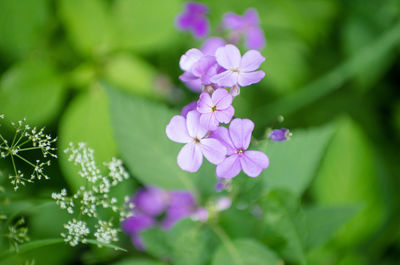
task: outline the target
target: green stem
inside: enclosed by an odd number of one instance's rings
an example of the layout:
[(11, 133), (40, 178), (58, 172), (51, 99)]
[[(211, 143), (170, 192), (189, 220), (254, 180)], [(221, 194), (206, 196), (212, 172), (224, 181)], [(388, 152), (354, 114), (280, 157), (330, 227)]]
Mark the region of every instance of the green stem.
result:
[(213, 225), (211, 226), (216, 235), (219, 237), (223, 244), (231, 255), (232, 257), (233, 262), (234, 260), (235, 265), (243, 265), (243, 263), (241, 259), (235, 246), (229, 237), (225, 232), (223, 229), (222, 229), (217, 225)]

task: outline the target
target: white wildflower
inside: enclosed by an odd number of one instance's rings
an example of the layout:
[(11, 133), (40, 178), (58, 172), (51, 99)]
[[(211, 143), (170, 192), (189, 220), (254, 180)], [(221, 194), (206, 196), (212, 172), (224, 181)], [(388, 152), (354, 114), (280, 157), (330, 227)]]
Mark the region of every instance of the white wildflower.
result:
[(87, 239), (85, 238), (89, 235), (90, 231), (87, 225), (84, 221), (78, 221), (75, 219), (70, 220), (72, 221), (67, 221), (69, 222), (63, 226), (68, 230), (67, 234), (63, 233), (61, 234), (64, 239), (64, 241), (68, 243), (72, 246), (76, 246), (77, 245), (81, 242), (86, 244)]
[[(97, 231), (94, 234), (96, 238), (96, 240), (102, 243), (108, 244), (112, 242), (113, 241), (118, 241), (118, 236), (117, 238), (118, 230), (114, 228), (112, 223), (100, 220), (99, 219), (98, 224), (96, 224)], [(99, 247), (101, 246), (100, 244)]]

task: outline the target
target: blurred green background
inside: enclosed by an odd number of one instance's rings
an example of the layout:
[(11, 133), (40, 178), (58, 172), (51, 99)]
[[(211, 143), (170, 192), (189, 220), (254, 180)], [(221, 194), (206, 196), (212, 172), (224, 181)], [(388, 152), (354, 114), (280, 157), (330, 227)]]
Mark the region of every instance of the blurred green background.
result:
[[(256, 125), (255, 137), (263, 138), (268, 127), (288, 127), (296, 133), (296, 129), (322, 127), (309, 137), (303, 147), (310, 150), (321, 141), (325, 126), (332, 128), (333, 134), (321, 153), (321, 161), (315, 159), (312, 171), (313, 178), (301, 184), (301, 200), (306, 205), (358, 205), (362, 210), (326, 244), (307, 254), (307, 264), (329, 265), (400, 264), (400, 59), (400, 0), (267, 0), (259, 1), (245, 0), (202, 0), (210, 9), (209, 16), (215, 37), (224, 12), (231, 11), (242, 15), (249, 6), (258, 10), (267, 41), (262, 53), (267, 58), (262, 67), (267, 77), (257, 85), (244, 88), (235, 101), (236, 116), (252, 118)], [(108, 97), (103, 84), (107, 84), (136, 98), (144, 98), (177, 110), (198, 96), (186, 88), (177, 78), (181, 73), (178, 64), (180, 56), (189, 48), (201, 46), (201, 42), (192, 38), (190, 34), (177, 31), (174, 24), (175, 17), (184, 9), (182, 0), (0, 0), (0, 113), (4, 113), (10, 122), (26, 118), (31, 125), (46, 126), (48, 132), (58, 137), (58, 149), (64, 150), (69, 142), (85, 141), (95, 150), (98, 161), (106, 161), (120, 153), (111, 126)], [(66, 246), (39, 249), (21, 260), (36, 257), (38, 264), (93, 264), (97, 262), (107, 264), (111, 254), (106, 250), (73, 249)], [(60, 151), (60, 158), (49, 173), (52, 179), (24, 190), (27, 196), (45, 196), (62, 184), (74, 189), (80, 184), (76, 174)], [(29, 222), (33, 238), (48, 238), (58, 234), (62, 229), (62, 216), (54, 206), (43, 206), (48, 208)], [(234, 224), (221, 222), (223, 227), (233, 236), (241, 233)], [(141, 182), (138, 176), (126, 190), (132, 193)], [(278, 122), (279, 114), (286, 118), (282, 124)], [(291, 258), (288, 264), (303, 264)], [(320, 226), (318, 219), (313, 219), (313, 226)], [(282, 153), (283, 161), (291, 152)], [(291, 168), (289, 161), (285, 166)]]

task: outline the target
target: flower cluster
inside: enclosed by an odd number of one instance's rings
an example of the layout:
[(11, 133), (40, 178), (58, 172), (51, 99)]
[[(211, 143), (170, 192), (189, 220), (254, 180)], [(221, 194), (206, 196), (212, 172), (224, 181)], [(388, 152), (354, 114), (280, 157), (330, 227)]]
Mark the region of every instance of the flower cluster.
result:
[[(248, 49), (256, 49), (260, 50), (264, 47), (266, 42), (263, 30), (261, 29), (259, 17), (257, 11), (253, 8), (249, 8), (242, 16), (229, 12), (224, 15), (220, 28), (224, 29), (227, 33), (229, 42), (235, 44), (243, 40), (245, 45)], [(176, 22), (178, 29), (185, 31), (191, 31), (194, 37), (199, 38), (207, 37), (209, 30), (209, 22), (206, 16), (208, 12), (208, 8), (203, 4), (195, 2), (187, 2), (185, 5), (185, 9), (183, 13), (178, 16)]]
[(195, 198), (190, 192), (184, 191), (173, 191), (169, 192), (155, 187), (145, 187), (137, 192), (132, 201), (135, 206), (133, 216), (129, 217), (122, 223), (122, 227), (125, 232), (131, 236), (133, 243), (137, 249), (143, 250), (145, 247), (140, 237), (140, 233), (152, 227), (159, 226), (164, 229), (168, 229), (174, 225), (178, 221), (186, 217), (192, 217), (197, 220), (203, 220), (207, 218), (207, 213), (205, 209), (197, 206)]
[[(86, 184), (82, 186), (72, 195), (68, 196), (66, 189), (62, 189), (60, 193), (53, 193), (52, 197), (60, 208), (66, 210), (70, 215), (79, 212), (79, 216), (93, 218), (97, 220), (95, 235), (97, 241), (101, 243), (109, 243), (117, 240), (117, 235), (118, 229), (114, 228), (112, 222), (106, 221), (100, 219), (100, 209), (109, 209), (113, 212), (119, 215), (121, 221), (130, 216), (133, 205), (128, 202), (130, 198), (126, 197), (124, 202), (120, 205), (118, 199), (109, 195), (111, 188), (117, 185), (129, 177), (122, 165), (122, 161), (114, 158), (109, 162), (105, 164), (109, 172), (107, 175), (103, 175), (100, 170), (95, 161), (93, 150), (87, 147), (86, 143), (80, 143), (76, 146), (70, 142), (70, 147), (64, 151), (69, 155), (68, 160), (79, 166), (79, 170), (78, 174), (85, 180)], [(86, 236), (89, 236), (89, 229), (85, 221), (73, 219), (64, 226), (68, 230), (68, 234), (62, 234), (66, 242), (73, 246), (77, 245), (80, 242), (85, 243)]]
[[(14, 186), (14, 190), (19, 190), (20, 185), (24, 185), (28, 182), (34, 182), (34, 180), (39, 180), (43, 178), (47, 179), (49, 178), (44, 172), (45, 167), (50, 166), (50, 161), (49, 157), (57, 158), (56, 151), (54, 145), (57, 139), (53, 138), (49, 135), (44, 133), (44, 128), (38, 129), (27, 124), (25, 119), (16, 123), (12, 122), (11, 125), (16, 130), (13, 139), (9, 142), (0, 132), (0, 158), (6, 159), (10, 158), (13, 166), (14, 174), (9, 176), (10, 182)], [(32, 167), (32, 171), (27, 177), (22, 171), (17, 169), (17, 160), (23, 161)], [(27, 152), (40, 151), (44, 160), (38, 159), (34, 161), (30, 161), (25, 155)], [(0, 121), (4, 119), (4, 115), (0, 115)]]

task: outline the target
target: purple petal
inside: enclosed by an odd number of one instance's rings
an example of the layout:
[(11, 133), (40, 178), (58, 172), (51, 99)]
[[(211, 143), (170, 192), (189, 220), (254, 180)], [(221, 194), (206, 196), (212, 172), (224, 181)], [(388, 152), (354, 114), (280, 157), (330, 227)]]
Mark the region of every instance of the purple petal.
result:
[(225, 42), (222, 38), (216, 37), (212, 37), (208, 39), (204, 42), (204, 43), (200, 50), (206, 55), (210, 55), (215, 56), (215, 53), (218, 48), (221, 47), (225, 46)]
[(183, 74), (179, 76), (179, 79), (184, 82), (195, 81), (193, 80), (199, 79), (199, 77), (194, 75), (192, 72), (184, 72)]
[(207, 128), (202, 127), (200, 123), (200, 113), (196, 110), (192, 110), (194, 111), (190, 111), (187, 115), (186, 122), (186, 127), (188, 131), (188, 133), (192, 138), (196, 138), (201, 139), (205, 136), (207, 132)]
[(221, 88), (216, 90), (215, 90), (213, 94), (212, 95), (212, 101), (217, 107), (217, 109), (225, 109), (232, 105), (233, 98), (226, 89)]
[(255, 49), (260, 50), (264, 47), (266, 42), (263, 30), (261, 28), (257, 27), (251, 27), (245, 32), (246, 36), (246, 47), (249, 49)]
[(218, 141), (226, 147), (227, 151), (227, 155), (229, 155), (233, 154), (236, 150), (232, 142), (227, 128), (221, 126), (216, 129), (217, 130), (212, 131), (209, 137), (217, 139)]
[(138, 234), (134, 233), (135, 234), (131, 234), (131, 238), (132, 242), (136, 249), (141, 250), (139, 251), (143, 251), (145, 250), (145, 246), (144, 246), (143, 242)]
[(211, 82), (215, 83), (219, 86), (224, 87), (224, 86), (229, 87), (231, 87), (237, 84), (239, 75), (237, 72), (233, 72), (229, 70), (224, 72), (223, 72), (216, 75), (211, 78)]
[(236, 176), (240, 173), (241, 169), (241, 166), (240, 162), (239, 157), (237, 154), (233, 154), (225, 159), (222, 163), (218, 164), (216, 168), (216, 173), (218, 178), (232, 178)]
[(176, 20), (176, 26), (181, 30), (186, 30), (190, 28), (193, 20), (191, 15), (189, 14), (182, 14), (178, 16)]
[(170, 195), (171, 201), (166, 213), (166, 218), (162, 221), (162, 226), (164, 229), (168, 229), (173, 226), (176, 222), (183, 218), (190, 216), (194, 212), (196, 208), (196, 204), (195, 199), (191, 193), (187, 192), (171, 192)]
[(186, 120), (183, 116), (177, 115), (176, 114), (170, 121), (166, 128), (166, 133), (169, 139), (175, 142), (183, 143), (187, 143), (191, 141), (192, 141), (192, 139), (189, 134), (187, 128), (187, 124)]
[(265, 61), (265, 59), (258, 50), (248, 50), (243, 56), (240, 65), (240, 70), (243, 72), (249, 72), (257, 70), (260, 67), (261, 63)]
[(139, 213), (135, 215), (128, 218), (123, 221), (122, 226), (123, 231), (124, 231), (129, 234), (136, 233), (142, 231), (143, 231), (152, 227), (155, 225), (155, 220), (151, 217), (144, 214)]
[(193, 22), (192, 27), (194, 36), (198, 38), (202, 38), (207, 36), (209, 31), (209, 23), (206, 17), (199, 17)]
[(226, 28), (232, 29), (234, 30), (239, 29), (243, 27), (243, 21), (242, 17), (236, 14), (232, 13), (226, 13), (223, 19), (223, 26)]
[(197, 220), (201, 222), (205, 222), (207, 221), (209, 217), (209, 213), (207, 209), (203, 207), (199, 208), (192, 214), (192, 219)]
[(201, 113), (207, 113), (211, 112), (211, 109), (213, 105), (213, 103), (210, 96), (208, 92), (204, 91), (205, 92), (202, 92), (199, 99), (197, 103), (197, 111)]
[(230, 122), (234, 114), (234, 108), (231, 106), (229, 106), (229, 107), (223, 110), (218, 110), (215, 112), (215, 116), (218, 122), (227, 124), (228, 123)]
[(212, 131), (218, 128), (219, 123), (214, 112), (209, 112), (207, 113), (201, 114), (200, 118), (200, 122), (201, 126), (207, 129), (207, 131)]
[(204, 14), (208, 12), (208, 7), (205, 5), (201, 3), (195, 2), (187, 2), (185, 7), (188, 13), (195, 14)]
[(187, 113), (193, 110), (196, 110), (197, 108), (197, 101), (192, 101), (192, 102), (185, 106), (183, 108), (181, 112), (181, 115), (185, 117), (187, 116)]
[(133, 202), (137, 210), (147, 215), (152, 216), (156, 216), (160, 214), (164, 211), (167, 205), (169, 200), (168, 193), (160, 189), (153, 187), (147, 187), (147, 188), (139, 190), (134, 198)]
[(254, 124), (251, 120), (247, 119), (243, 119), (235, 118), (231, 123), (229, 127), (229, 134), (232, 141), (236, 149), (241, 149), (246, 150), (248, 147), (250, 143), (252, 132), (254, 128)]
[(180, 64), (181, 69), (185, 71), (191, 71), (191, 69), (194, 63), (196, 63), (203, 55), (203, 54), (200, 50), (193, 48), (189, 50), (185, 53), (185, 54), (181, 56), (179, 66)]
[(185, 82), (185, 85), (191, 90), (195, 92), (201, 92), (202, 90), (202, 88), (201, 79), (197, 79), (193, 80)]
[(218, 199), (216, 203), (215, 208), (218, 211), (223, 211), (231, 207), (232, 203), (232, 202), (231, 198), (227, 197), (222, 197)]
[(200, 146), (203, 154), (209, 162), (214, 163), (212, 164), (217, 164), (221, 163), (224, 159), (226, 155), (226, 149), (224, 145), (222, 144), (217, 140), (212, 138), (207, 138), (209, 139), (203, 139), (201, 140), (201, 144)]
[(268, 136), (271, 140), (276, 141), (284, 141), (288, 140), (290, 135), (290, 131), (288, 129), (284, 128), (280, 129), (276, 129), (271, 132)]
[(240, 87), (237, 85), (236, 85), (232, 87), (230, 91), (230, 94), (234, 97), (238, 96), (240, 93)]
[(216, 59), (219, 65), (220, 65), (226, 69), (238, 69), (240, 64), (241, 58), (240, 52), (238, 48), (231, 44), (226, 45), (226, 46), (218, 48), (216, 52)]
[(243, 18), (246, 22), (246, 24), (251, 25), (258, 25), (260, 23), (258, 13), (255, 8), (248, 8), (243, 16)]
[(240, 162), (244, 173), (251, 177), (257, 177), (261, 172), (261, 171), (269, 166), (269, 160), (267, 156), (262, 152), (258, 151), (245, 151), (241, 157), (240, 158)]
[(257, 83), (263, 79), (265, 75), (265, 73), (261, 70), (253, 72), (247, 72), (249, 73), (244, 72), (240, 73), (239, 77), (238, 78), (238, 84), (241, 86), (247, 86), (252, 84)]
[(203, 160), (203, 156), (200, 148), (197, 144), (193, 143), (188, 143), (184, 146), (183, 146), (178, 155), (177, 160), (179, 167), (183, 170), (190, 172), (197, 172), (201, 165)]

